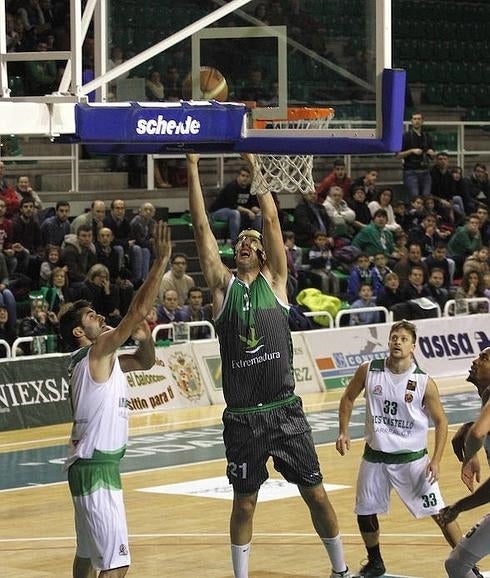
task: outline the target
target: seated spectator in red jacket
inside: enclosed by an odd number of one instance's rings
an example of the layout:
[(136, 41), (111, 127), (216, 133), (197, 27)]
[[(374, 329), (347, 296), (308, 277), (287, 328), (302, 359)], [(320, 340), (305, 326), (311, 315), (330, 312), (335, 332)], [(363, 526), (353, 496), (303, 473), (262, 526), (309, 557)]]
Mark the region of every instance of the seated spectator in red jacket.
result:
[(326, 175), (316, 187), (318, 202), (323, 203), (331, 186), (339, 186), (343, 191), (345, 199), (347, 199), (351, 185), (351, 180), (347, 174), (347, 170), (343, 158), (337, 158), (334, 162), (332, 171)]
[(4, 177), (5, 169), (4, 161), (0, 161), (0, 199), (4, 201), (6, 205), (6, 212), (5, 216), (10, 219), (18, 212), (20, 204), (20, 200), (18, 198), (14, 187), (10, 185)]

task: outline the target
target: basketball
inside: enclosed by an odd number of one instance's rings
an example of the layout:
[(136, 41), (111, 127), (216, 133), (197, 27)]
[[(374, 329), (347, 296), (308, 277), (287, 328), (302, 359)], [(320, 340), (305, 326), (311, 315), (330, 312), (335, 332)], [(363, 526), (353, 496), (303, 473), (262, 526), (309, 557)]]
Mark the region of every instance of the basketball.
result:
[[(228, 86), (226, 80), (219, 70), (211, 67), (204, 66), (200, 68), (200, 93), (197, 98), (204, 100), (216, 100), (222, 102), (227, 100), (228, 96)], [(190, 72), (186, 77), (183, 83), (183, 98), (187, 100), (192, 98), (192, 75)]]

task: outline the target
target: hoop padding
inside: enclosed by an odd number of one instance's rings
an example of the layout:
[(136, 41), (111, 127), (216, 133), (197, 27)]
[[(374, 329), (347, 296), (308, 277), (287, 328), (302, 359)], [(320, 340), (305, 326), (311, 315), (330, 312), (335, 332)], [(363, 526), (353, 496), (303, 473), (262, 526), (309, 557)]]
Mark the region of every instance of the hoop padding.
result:
[[(312, 155), (256, 155), (257, 167), (251, 187), (252, 194), (260, 194), (267, 190), (277, 193), (281, 192), (306, 194), (316, 188), (312, 177), (313, 159)], [(334, 108), (288, 108), (287, 119), (261, 120), (255, 122), (255, 126), (264, 128), (285, 129), (327, 129), (329, 122), (334, 116), (335, 112)]]

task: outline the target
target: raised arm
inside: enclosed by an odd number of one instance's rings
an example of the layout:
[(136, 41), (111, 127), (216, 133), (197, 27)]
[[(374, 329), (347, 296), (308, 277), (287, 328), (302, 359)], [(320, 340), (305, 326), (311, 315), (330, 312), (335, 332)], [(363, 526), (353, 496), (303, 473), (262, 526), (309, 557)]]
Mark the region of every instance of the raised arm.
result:
[(336, 443), (336, 449), (341, 455), (345, 455), (346, 451), (350, 449), (349, 423), (355, 401), (364, 388), (369, 364), (366, 362), (359, 366), (344, 392), (340, 401), (339, 410), (339, 434)]
[(198, 167), (199, 155), (195, 154), (187, 154), (187, 160), (189, 205), (193, 228), (200, 264), (208, 286), (213, 294), (213, 302), (215, 309), (219, 307), (219, 303), (216, 302), (227, 286), (231, 276), (231, 272), (222, 262), (219, 253), (217, 242), (211, 230), (206, 212), (200, 180)]
[(286, 284), (287, 282), (287, 262), (279, 219), (276, 205), (270, 191), (267, 189), (265, 181), (261, 180), (258, 174), (257, 162), (254, 155), (248, 154), (243, 156), (248, 162), (253, 180), (259, 178), (257, 196), (262, 215), (262, 229), (264, 247), (266, 254), (266, 263), (264, 274), (269, 274), (272, 285), (279, 294), (279, 296), (287, 302)]
[[(127, 340), (138, 328), (154, 305), (158, 292), (160, 282), (169, 260), (171, 251), (170, 229), (166, 223), (159, 222), (155, 228), (154, 239), (155, 259), (146, 279), (133, 298), (127, 313), (116, 328), (100, 335), (93, 347), (93, 355), (99, 362), (104, 358), (111, 357), (119, 347), (123, 345)], [(104, 369), (101, 363), (101, 373)]]

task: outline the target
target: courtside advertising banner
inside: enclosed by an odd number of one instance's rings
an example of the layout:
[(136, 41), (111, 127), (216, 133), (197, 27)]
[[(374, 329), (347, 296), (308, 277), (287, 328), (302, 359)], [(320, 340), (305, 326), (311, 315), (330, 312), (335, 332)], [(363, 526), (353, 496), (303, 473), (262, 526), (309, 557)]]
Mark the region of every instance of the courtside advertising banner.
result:
[[(220, 404), (224, 403), (224, 399), (222, 389), (222, 382), (221, 361), (218, 340), (207, 340), (205, 341), (194, 341), (192, 347), (201, 374), (205, 382), (207, 388), (208, 394), (212, 404)], [(320, 373), (316, 367), (301, 333), (292, 333), (294, 357), (293, 364), (293, 371), (295, 376), (296, 388), (296, 394), (319, 392), (323, 389)]]
[(204, 383), (192, 354), (192, 347), (190, 343), (186, 343), (167, 347), (156, 347), (156, 363), (150, 370), (130, 372), (126, 374), (129, 387), (128, 392), (128, 406), (130, 411), (137, 413), (189, 407), (205, 406), (209, 405), (209, 400)]
[(69, 395), (68, 370), (68, 356), (58, 355), (48, 355), (41, 357), (27, 357), (14, 359), (0, 362), (0, 431), (12, 430), (70, 422), (72, 417)]
[[(415, 352), (415, 358), (420, 367), (433, 377), (449, 377), (467, 374), (472, 360), (486, 347), (490, 346), (489, 314), (477, 314), (473, 315), (439, 318), (413, 321), (417, 329), (417, 346)], [(303, 333), (307, 345), (319, 369), (326, 389), (345, 387), (359, 365), (372, 359), (383, 358), (388, 355), (388, 341), (391, 324), (379, 324), (381, 325), (360, 326), (336, 329), (317, 330)]]

